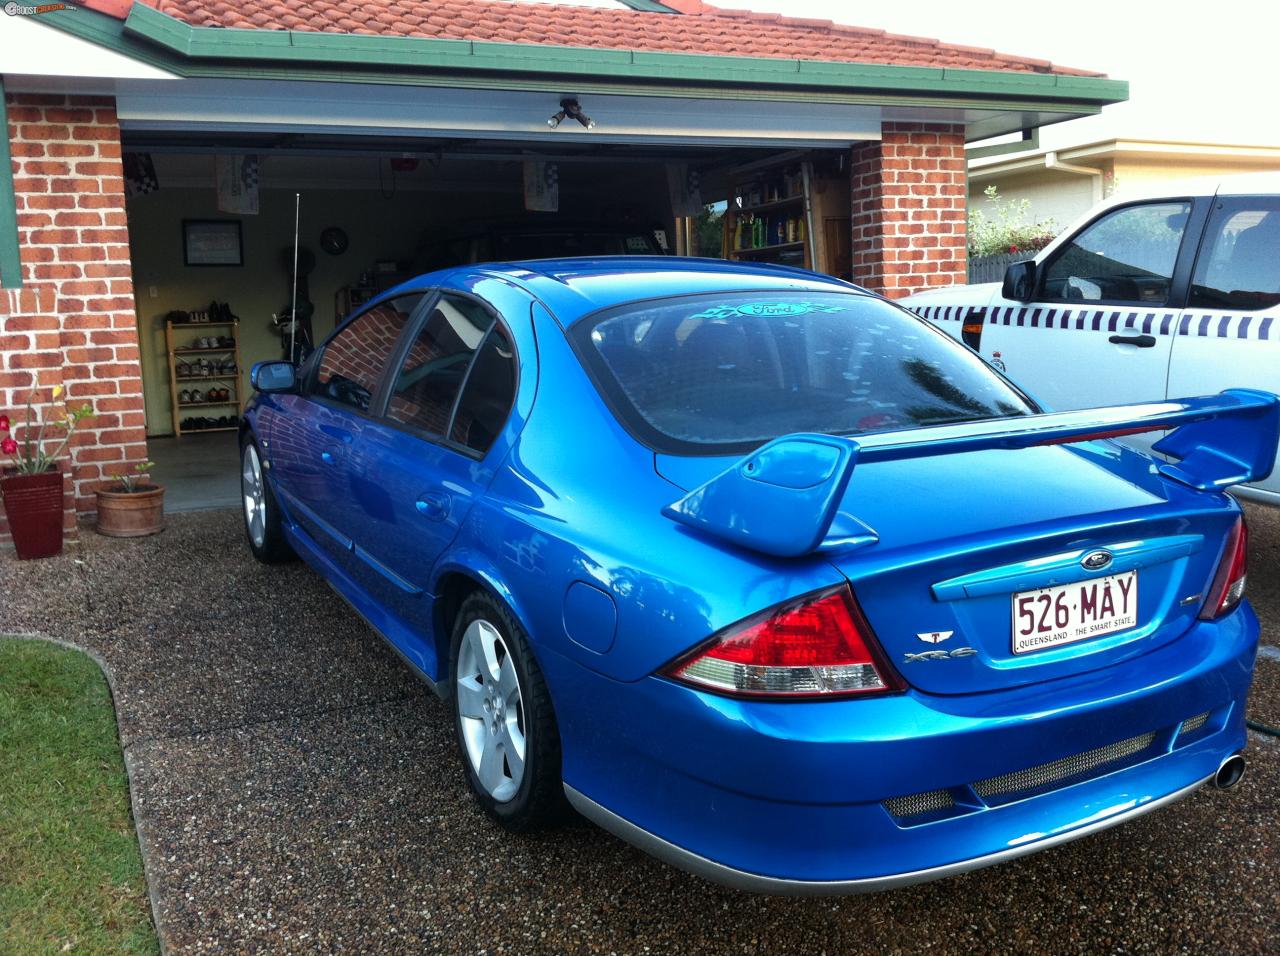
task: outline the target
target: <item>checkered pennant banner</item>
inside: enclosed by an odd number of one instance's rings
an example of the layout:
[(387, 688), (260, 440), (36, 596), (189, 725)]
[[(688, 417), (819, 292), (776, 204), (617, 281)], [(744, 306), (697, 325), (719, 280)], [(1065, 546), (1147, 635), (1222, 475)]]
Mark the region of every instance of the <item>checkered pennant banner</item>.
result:
[(151, 154), (130, 152), (122, 154), (122, 160), (127, 198), (132, 198), (159, 190), (159, 183)]
[(558, 164), (526, 158), (523, 162), (524, 197), (526, 211), (558, 212), (560, 193)]
[(259, 211), (259, 157), (255, 154), (217, 155), (215, 162), (218, 208), (221, 212), (245, 215), (256, 215)]

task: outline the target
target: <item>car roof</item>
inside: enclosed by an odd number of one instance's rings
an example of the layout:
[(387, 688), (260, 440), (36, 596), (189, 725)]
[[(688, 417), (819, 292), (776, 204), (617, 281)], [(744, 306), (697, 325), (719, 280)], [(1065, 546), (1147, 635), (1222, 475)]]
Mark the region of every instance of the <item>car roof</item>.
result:
[(737, 263), (723, 260), (662, 256), (614, 256), (566, 258), (507, 263), (487, 263), (450, 269), (432, 276), (433, 284), (448, 286), (452, 281), (479, 272), (505, 277), (542, 301), (565, 327), (591, 313), (628, 303), (667, 296), (734, 291), (759, 291), (769, 293), (792, 291), (863, 291), (842, 280), (791, 267)]

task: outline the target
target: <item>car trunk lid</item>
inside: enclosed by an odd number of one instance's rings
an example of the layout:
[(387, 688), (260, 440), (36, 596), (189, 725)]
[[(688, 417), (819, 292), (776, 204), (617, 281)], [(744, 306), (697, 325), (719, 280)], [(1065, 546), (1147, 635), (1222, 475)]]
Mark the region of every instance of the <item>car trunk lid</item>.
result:
[[(1235, 512), (1225, 497), (1188, 492), (1153, 473), (1150, 460), (1105, 441), (1077, 445), (977, 451), (920, 461), (888, 461), (861, 468), (841, 499), (840, 509), (876, 531), (875, 545), (819, 552), (847, 577), (884, 650), (909, 685), (936, 694), (973, 693), (1049, 680), (1100, 668), (1150, 651), (1180, 636), (1193, 624)], [(684, 489), (697, 488), (733, 463), (732, 459), (658, 456), (657, 471)], [(1066, 639), (1058, 622), (1065, 609), (1069, 616)], [(1028, 625), (1028, 611), (1034, 616), (1032, 632), (1015, 639)]]

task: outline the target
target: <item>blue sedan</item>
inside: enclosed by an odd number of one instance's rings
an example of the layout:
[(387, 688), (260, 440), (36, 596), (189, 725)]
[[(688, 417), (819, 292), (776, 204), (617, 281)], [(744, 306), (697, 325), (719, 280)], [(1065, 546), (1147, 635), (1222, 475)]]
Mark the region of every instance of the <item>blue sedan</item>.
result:
[[(1105, 828), (1180, 798), (1208, 781), (1230, 787), (1244, 771), (1245, 705), (1260, 628), (1244, 597), (1247, 528), (1225, 488), (1269, 473), (1280, 431), (1278, 398), (1259, 391), (1051, 414), (962, 345), (890, 302), (823, 275), (713, 261), (620, 257), (469, 266), (429, 274), (385, 294), (342, 324), (303, 365), (259, 363), (240, 441), (248, 546), (264, 562), (300, 555), (451, 705), (463, 770), (479, 805), (501, 825), (519, 832), (559, 821), (570, 807), (656, 856), (712, 879), (759, 892), (850, 893), (903, 885), (999, 862)], [(1137, 432), (1163, 432), (1151, 457), (1113, 440)]]

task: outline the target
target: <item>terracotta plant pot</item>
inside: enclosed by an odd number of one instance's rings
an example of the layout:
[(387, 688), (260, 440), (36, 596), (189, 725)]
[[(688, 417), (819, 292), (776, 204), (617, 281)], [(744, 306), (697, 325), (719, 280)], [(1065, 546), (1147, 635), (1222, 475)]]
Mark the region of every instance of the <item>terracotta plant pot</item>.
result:
[(39, 474), (23, 475), (10, 475), (0, 479), (0, 490), (18, 558), (24, 560), (50, 557), (61, 553), (63, 540), (63, 474), (56, 470)]
[(163, 498), (165, 490), (163, 486), (146, 485), (132, 492), (124, 492), (118, 484), (110, 489), (101, 489), (96, 492), (97, 504), (97, 531), (103, 535), (117, 537), (134, 537), (155, 534), (164, 529)]

